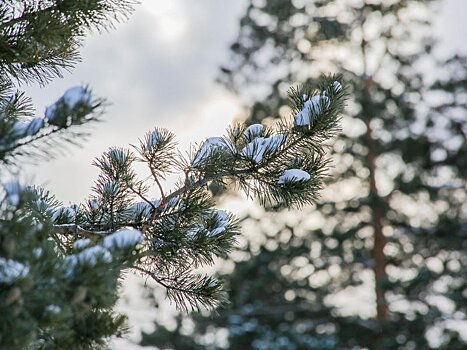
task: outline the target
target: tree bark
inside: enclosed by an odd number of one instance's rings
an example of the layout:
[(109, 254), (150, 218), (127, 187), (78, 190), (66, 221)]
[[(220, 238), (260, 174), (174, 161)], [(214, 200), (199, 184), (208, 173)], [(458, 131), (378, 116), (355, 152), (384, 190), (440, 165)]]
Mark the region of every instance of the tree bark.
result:
[[(382, 342), (384, 338), (385, 329), (385, 325), (388, 320), (389, 314), (388, 308), (385, 296), (384, 285), (387, 278), (386, 271), (387, 261), (384, 253), (384, 249), (386, 242), (383, 232), (384, 206), (383, 200), (378, 193), (378, 188), (376, 180), (376, 159), (378, 155), (376, 143), (372, 135), (372, 131), (370, 123), (372, 113), (364, 107), (365, 118), (364, 119), (366, 127), (366, 135), (368, 150), (368, 154), (366, 158), (369, 171), (369, 200), (372, 213), (373, 239), (373, 247), (371, 253), (373, 260), (374, 288), (376, 299), (376, 320), (378, 321), (380, 333), (374, 341), (374, 350), (380, 350)], [(369, 103), (371, 98), (368, 90), (371, 82), (368, 82), (363, 90)]]

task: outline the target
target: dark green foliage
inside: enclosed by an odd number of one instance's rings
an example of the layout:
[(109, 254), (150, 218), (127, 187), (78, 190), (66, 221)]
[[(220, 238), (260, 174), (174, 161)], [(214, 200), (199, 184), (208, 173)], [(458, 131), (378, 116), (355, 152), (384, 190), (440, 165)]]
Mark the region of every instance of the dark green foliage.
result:
[[(113, 22), (126, 18), (135, 2), (131, 0), (106, 1), (98, 0), (82, 2), (70, 1), (3, 1), (0, 5), (0, 109), (1, 113), (0, 126), (0, 158), (3, 164), (19, 160), (21, 155), (42, 159), (62, 153), (65, 144), (75, 144), (78, 140), (82, 140), (87, 134), (84, 129), (69, 126), (86, 125), (90, 122), (99, 120), (103, 110), (104, 100), (95, 98), (68, 105), (65, 98), (55, 103), (55, 110), (46, 116), (32, 119), (35, 112), (30, 98), (16, 88), (17, 84), (39, 82), (42, 86), (55, 77), (60, 77), (63, 70), (69, 70), (79, 59), (78, 49), (81, 45), (85, 35), (92, 29), (104, 29), (112, 27)], [(82, 95), (90, 97), (90, 90)]]
[[(113, 312), (118, 297), (119, 280), (125, 270), (140, 272), (166, 288), (168, 297), (185, 311), (212, 308), (226, 300), (221, 282), (211, 276), (199, 274), (198, 268), (213, 263), (215, 258), (224, 257), (232, 250), (239, 231), (238, 221), (232, 214), (216, 209), (208, 186), (235, 183), (251, 196), (258, 197), (263, 204), (281, 207), (299, 207), (315, 201), (324, 181), (328, 162), (324, 156), (325, 142), (336, 134), (345, 96), (344, 89), (335, 90), (336, 77), (322, 78), (318, 89), (300, 88), (291, 92), (292, 106), (313, 122), (298, 125), (293, 119), (284, 119), (274, 127), (255, 126), (254, 131), (242, 124), (231, 128), (227, 136), (209, 138), (191, 154), (184, 156), (177, 152), (173, 133), (156, 128), (131, 149), (111, 148), (93, 163), (102, 171), (93, 188), (93, 193), (85, 203), (63, 207), (45, 189), (25, 187), (15, 180), (7, 181), (12, 172), (20, 172), (22, 162), (28, 159), (42, 161), (62, 152), (66, 144), (75, 144), (86, 136), (82, 127), (100, 119), (104, 101), (93, 96), (89, 88), (80, 86), (69, 89), (40, 116), (35, 117), (31, 100), (16, 89), (17, 84), (35, 82), (43, 84), (70, 68), (79, 59), (77, 51), (87, 30), (111, 28), (113, 22), (129, 14), (133, 1), (25, 1), (2, 1), (0, 12), (0, 156), (2, 182), (0, 217), (0, 342), (2, 349), (95, 349), (104, 347), (109, 337), (123, 335), (125, 316)], [(172, 191), (164, 192), (162, 184), (167, 175), (176, 172), (181, 174), (179, 182)], [(301, 97), (305, 93), (321, 101), (312, 111)], [(138, 163), (146, 165), (147, 174), (137, 173), (133, 167)]]
[[(74, 145), (89, 136), (88, 123), (100, 121), (105, 103), (103, 99), (95, 98), (89, 103), (80, 102), (71, 109), (61, 100), (57, 101), (55, 113), (48, 118), (44, 117), (31, 118), (34, 111), (31, 100), (22, 93), (13, 91), (11, 84), (5, 82), (4, 89), (0, 91), (0, 108), (2, 115), (0, 122), (0, 129), (2, 137), (0, 141), (0, 162), (4, 165), (17, 165), (21, 161), (37, 162), (64, 153), (68, 145)], [(92, 96), (89, 89), (82, 88), (86, 96)]]
[(132, 1), (3, 1), (0, 5), (0, 156), (2, 187), (0, 194), (0, 311), (2, 315), (0, 322), (0, 347), (7, 349), (100, 349), (105, 347), (108, 337), (121, 335), (126, 331), (125, 316), (113, 312), (118, 295), (119, 277), (123, 269), (131, 265), (137, 259), (135, 243), (124, 247), (111, 247), (109, 239), (101, 242), (82, 240), (76, 245), (58, 232), (50, 217), (61, 220), (73, 214), (71, 210), (58, 213), (60, 204), (53, 197), (41, 189), (23, 186), (11, 175), (20, 173), (22, 163), (44, 161), (63, 152), (67, 144), (76, 144), (87, 135), (85, 126), (100, 119), (104, 101), (93, 96), (89, 88), (77, 87), (67, 90), (59, 100), (47, 108), (44, 116), (36, 116), (31, 99), (17, 89), (18, 84), (36, 82), (44, 84), (72, 66), (79, 58), (77, 51), (86, 32), (91, 28), (104, 29), (130, 13)]
[[(208, 185), (213, 182), (221, 185), (236, 183), (238, 187), (252, 197), (256, 197), (265, 205), (280, 207), (300, 207), (315, 201), (322, 186), (328, 165), (323, 144), (338, 131), (339, 113), (342, 109), (346, 90), (334, 91), (332, 85), (339, 77), (329, 77), (322, 80), (319, 90), (310, 90), (305, 87), (291, 92), (291, 105), (300, 111), (304, 106), (303, 94), (326, 93), (328, 104), (310, 125), (299, 126), (290, 118), (281, 120), (275, 128), (258, 125), (248, 128), (244, 125), (237, 125), (231, 128), (226, 136), (208, 138), (188, 157), (177, 154), (173, 134), (164, 129), (156, 129), (145, 136), (134, 149), (112, 148), (93, 163), (102, 170), (87, 204), (69, 208), (56, 209), (53, 221), (63, 234), (72, 236), (76, 234), (98, 238), (107, 235), (121, 227), (130, 227), (140, 230), (146, 238), (138, 263), (132, 267), (148, 276), (167, 289), (168, 297), (184, 310), (194, 310), (216, 306), (225, 299), (221, 283), (211, 277), (199, 275), (197, 269), (204, 265), (213, 265), (215, 258), (224, 257), (233, 248), (239, 229), (236, 217), (222, 210), (215, 210), (212, 196), (208, 190)], [(167, 174), (176, 172), (183, 175), (171, 192), (164, 192), (161, 182)], [(309, 179), (281, 181), (281, 176), (290, 169), (298, 169), (307, 175)], [(134, 171), (134, 165), (138, 162), (145, 163), (147, 176), (141, 176)], [(158, 192), (156, 199), (150, 191), (155, 185)], [(72, 209), (73, 215), (67, 215)]]
[(61, 349), (65, 348), (88, 349), (101, 348), (105, 343), (107, 338), (113, 335), (121, 335), (125, 329), (124, 325), (125, 317), (114, 313), (112, 309), (117, 300), (118, 286), (118, 279), (121, 270), (132, 258), (127, 252), (121, 251), (121, 258), (109, 261), (96, 255), (96, 262), (84, 260), (72, 261), (83, 249), (76, 248), (65, 251), (60, 241), (54, 240), (51, 234), (54, 230), (50, 221), (45, 219), (42, 212), (37, 209), (41, 200), (37, 192), (32, 189), (16, 187), (10, 182), (7, 196), (1, 201), (0, 236), (0, 310), (3, 316), (0, 321), (0, 342), (5, 349)]
[(71, 69), (80, 58), (77, 50), (81, 45), (85, 35), (92, 29), (102, 30), (112, 27), (113, 22), (127, 18), (137, 0), (112, 0), (108, 1), (96, 0), (86, 1), (85, 3), (72, 0), (54, 0), (36, 1), (32, 0), (14, 1), (6, 0), (0, 6), (0, 76), (8, 75), (18, 80), (25, 81), (37, 81), (43, 85), (55, 77), (61, 76), (61, 71)]
[[(429, 6), (436, 1), (266, 1), (252, 1), (241, 21), (240, 33), (231, 50), (229, 65), (222, 68), (221, 81), (238, 92), (251, 108), (249, 123), (268, 121), (298, 111), (287, 107), (285, 87), (305, 81), (310, 83), (325, 70), (340, 73), (349, 88), (350, 96), (342, 123), (343, 130), (334, 146), (333, 177), (341, 180), (326, 189), (315, 210), (305, 215), (285, 213), (250, 217), (246, 222), (257, 222), (251, 238), (239, 253), (233, 272), (224, 275), (228, 282), (230, 306), (209, 317), (197, 316), (192, 347), (243, 349), (423, 349), (431, 347), (459, 349), (466, 347), (465, 341), (456, 330), (461, 322), (466, 323), (466, 282), (465, 278), (467, 221), (466, 172), (467, 61), (464, 57), (454, 56), (447, 60), (438, 59), (432, 52), (436, 42), (428, 35), (434, 12)], [(202, 335), (228, 329), (227, 342), (205, 344)], [(251, 98), (251, 91), (263, 91), (264, 95), (256, 99)], [(152, 345), (160, 344), (153, 338)]]

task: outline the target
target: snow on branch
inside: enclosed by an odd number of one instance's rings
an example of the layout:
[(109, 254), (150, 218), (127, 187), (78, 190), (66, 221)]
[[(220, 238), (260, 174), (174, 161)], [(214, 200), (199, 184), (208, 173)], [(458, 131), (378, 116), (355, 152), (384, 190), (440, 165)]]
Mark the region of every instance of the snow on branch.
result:
[[(64, 94), (58, 101), (46, 108), (45, 113), (45, 117), (48, 122), (52, 125), (59, 125), (63, 124), (62, 118), (79, 107), (90, 108), (92, 105), (92, 100), (90, 92), (83, 87), (79, 86), (68, 89)], [(68, 113), (60, 113), (60, 109), (64, 109), (63, 110)]]
[(0, 256), (0, 284), (4, 283), (8, 284), (12, 283), (17, 280), (24, 278), (28, 275), (29, 271), (29, 266), (15, 260), (10, 259), (6, 259)]
[[(299, 207), (315, 202), (322, 187), (329, 161), (325, 158), (325, 143), (339, 131), (339, 120), (345, 98), (345, 90), (336, 77), (322, 79), (318, 89), (303, 87), (291, 90), (290, 97), (293, 114), (271, 127), (256, 124), (248, 126), (239, 124), (229, 129), (226, 135), (208, 138), (186, 156), (176, 152), (173, 134), (166, 130), (158, 128), (146, 134), (134, 149), (112, 148), (93, 163), (102, 170), (87, 205), (80, 205), (74, 214), (67, 208), (55, 209), (53, 216), (58, 232), (74, 239), (86, 238), (103, 243), (101, 247), (112, 253), (113, 248), (137, 247), (137, 260), (132, 266), (171, 290), (169, 294), (179, 307), (186, 308), (185, 302), (197, 308), (221, 292), (220, 285), (197, 277), (195, 269), (200, 266), (213, 263), (215, 257), (221, 257), (231, 250), (239, 233), (238, 221), (231, 213), (214, 209), (214, 202), (208, 186), (213, 183), (225, 186), (234, 183), (249, 196), (258, 198), (262, 205), (285, 207)], [(163, 191), (162, 180), (170, 172), (179, 172), (179, 181), (171, 191)], [(148, 176), (140, 176), (134, 169), (135, 162), (143, 162), (147, 167)], [(93, 263), (94, 250), (100, 254), (98, 248), (92, 248), (89, 259)], [(154, 184), (161, 197), (154, 197)], [(85, 241), (77, 246), (86, 246)]]
[(0, 141), (0, 161), (7, 164), (13, 162), (17, 157), (27, 155), (42, 158), (48, 158), (64, 150), (64, 144), (76, 143), (76, 139), (87, 135), (79, 131), (76, 127), (90, 122), (99, 120), (104, 104), (104, 100), (93, 97), (91, 92), (87, 87), (77, 86), (69, 89), (53, 104), (47, 107), (43, 116), (32, 117), (35, 113), (32, 107), (30, 99), (25, 98), (21, 93), (11, 91), (10, 86), (0, 86), (0, 127), (2, 134)]
[(305, 171), (298, 169), (288, 169), (283, 172), (283, 174), (279, 177), (278, 182), (279, 184), (283, 184), (289, 182), (306, 181), (310, 179), (311, 178), (310, 174)]
[(107, 236), (103, 240), (103, 246), (109, 250), (120, 249), (134, 248), (136, 245), (144, 240), (144, 236), (140, 231), (133, 229), (121, 229)]
[(287, 135), (283, 134), (279, 134), (268, 137), (257, 137), (255, 138), (245, 146), (241, 152), (241, 155), (257, 163), (261, 163), (265, 154), (277, 152), (282, 145), (287, 141)]
[(231, 153), (235, 152), (234, 146), (226, 139), (222, 137), (211, 137), (206, 139), (196, 154), (194, 159), (191, 164), (194, 167), (198, 166), (204, 163), (211, 158), (214, 152), (220, 152)]

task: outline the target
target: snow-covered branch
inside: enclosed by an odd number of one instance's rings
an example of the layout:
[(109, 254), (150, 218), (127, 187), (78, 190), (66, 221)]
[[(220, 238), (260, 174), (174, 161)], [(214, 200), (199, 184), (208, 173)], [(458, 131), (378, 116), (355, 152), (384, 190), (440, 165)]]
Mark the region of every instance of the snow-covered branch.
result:
[[(256, 124), (248, 126), (239, 124), (230, 128), (226, 135), (208, 138), (187, 157), (176, 153), (174, 135), (166, 130), (157, 128), (147, 134), (133, 149), (111, 148), (93, 163), (102, 170), (93, 189), (94, 193), (85, 205), (73, 206), (73, 210), (57, 208), (52, 216), (58, 233), (73, 236), (97, 239), (124, 227), (131, 227), (141, 231), (146, 238), (140, 249), (141, 260), (135, 265), (137, 270), (144, 271), (157, 282), (170, 286), (170, 294), (179, 307), (185, 308), (184, 300), (194, 308), (204, 304), (203, 300), (212, 300), (212, 294), (220, 291), (220, 285), (214, 289), (206, 287), (203, 279), (198, 278), (194, 270), (203, 264), (212, 264), (215, 256), (224, 256), (232, 248), (239, 230), (237, 219), (231, 214), (214, 208), (214, 202), (207, 186), (214, 183), (224, 186), (235, 184), (249, 196), (258, 198), (262, 204), (290, 207), (307, 205), (315, 201), (325, 178), (328, 161), (325, 157), (325, 142), (337, 133), (339, 116), (346, 95), (338, 77), (323, 78), (318, 90), (302, 87), (291, 91), (290, 98), (294, 114), (278, 123), (274, 128)], [(163, 192), (161, 181), (169, 173), (176, 172), (182, 174), (179, 182), (172, 191)], [(133, 168), (135, 162), (146, 163), (150, 177), (142, 180)], [(152, 198), (147, 195), (155, 183), (162, 198)], [(191, 289), (198, 299), (189, 295), (185, 289)], [(185, 286), (178, 285), (173, 281), (186, 281)]]

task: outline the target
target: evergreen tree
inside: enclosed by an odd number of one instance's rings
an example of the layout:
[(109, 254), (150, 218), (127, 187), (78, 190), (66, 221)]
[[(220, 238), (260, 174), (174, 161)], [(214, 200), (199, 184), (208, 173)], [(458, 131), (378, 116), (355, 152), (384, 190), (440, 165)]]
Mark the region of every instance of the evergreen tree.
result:
[[(34, 81), (44, 84), (63, 70), (71, 67), (78, 58), (77, 50), (87, 29), (108, 27), (112, 21), (128, 14), (133, 1), (96, 1), (10, 1), (0, 4), (0, 156), (2, 179), (0, 210), (0, 331), (0, 344), (7, 349), (90, 349), (103, 347), (108, 337), (121, 334), (125, 329), (124, 316), (113, 311), (118, 295), (119, 280), (124, 271), (138, 271), (165, 287), (169, 298), (185, 311), (216, 307), (225, 297), (219, 280), (196, 272), (199, 267), (213, 263), (215, 257), (224, 257), (232, 249), (239, 231), (238, 220), (230, 213), (216, 209), (207, 185), (223, 186), (235, 182), (239, 188), (266, 205), (300, 207), (315, 201), (324, 181), (328, 162), (324, 152), (324, 143), (336, 134), (346, 92), (339, 82), (339, 76), (322, 78), (317, 88), (305, 87), (290, 91), (291, 108), (302, 114), (301, 122), (286, 117), (273, 127), (236, 125), (229, 129), (226, 136), (209, 138), (187, 155), (177, 152), (173, 133), (157, 128), (147, 134), (132, 149), (112, 148), (93, 162), (101, 171), (87, 202), (63, 207), (44, 189), (23, 185), (14, 178), (21, 170), (21, 163), (29, 158), (42, 161), (60, 151), (68, 143), (77, 143), (83, 136), (82, 127), (101, 118), (104, 101), (95, 97), (87, 87), (73, 87), (46, 109), (43, 116), (36, 117), (30, 99), (16, 89), (15, 84)], [(169, 173), (181, 173), (180, 182), (169, 193), (163, 190), (162, 182)], [(134, 169), (136, 162), (146, 165), (146, 173), (137, 173)]]
[[(222, 68), (221, 81), (238, 92), (251, 107), (250, 123), (267, 122), (290, 112), (285, 103), (284, 86), (300, 81), (311, 81), (324, 70), (340, 72), (350, 87), (351, 96), (343, 118), (343, 131), (334, 147), (335, 152), (333, 175), (341, 180), (327, 189), (313, 213), (296, 219), (290, 225), (290, 215), (265, 214), (261, 217), (252, 214), (247, 221), (257, 222), (255, 236), (246, 244), (235, 262), (234, 271), (226, 275), (230, 306), (211, 317), (196, 316), (191, 348), (272, 349), (421, 349), (432, 347), (443, 349), (460, 349), (466, 346), (456, 327), (466, 322), (465, 280), (467, 223), (466, 218), (466, 115), (467, 59), (458, 55), (443, 61), (434, 55), (435, 40), (429, 36), (434, 1), (333, 1), (266, 0), (251, 2), (242, 18), (239, 37), (231, 47), (232, 57), (228, 66)], [(153, 334), (143, 334), (142, 345), (161, 345), (165, 350), (171, 346), (156, 339), (168, 329), (159, 327)], [(203, 334), (228, 332), (227, 342), (210, 342)], [(184, 322), (180, 322), (172, 336), (177, 337)]]

